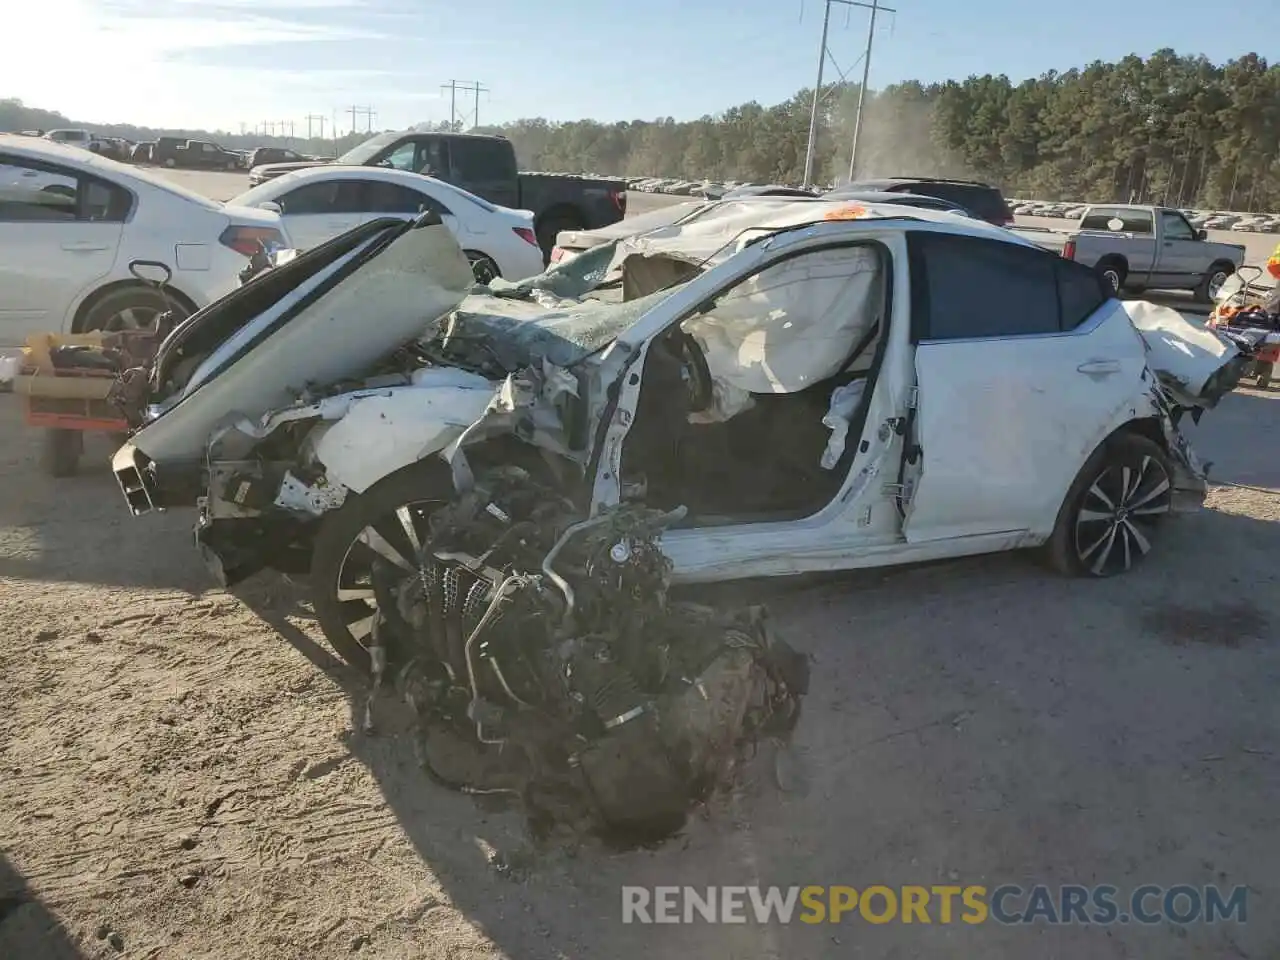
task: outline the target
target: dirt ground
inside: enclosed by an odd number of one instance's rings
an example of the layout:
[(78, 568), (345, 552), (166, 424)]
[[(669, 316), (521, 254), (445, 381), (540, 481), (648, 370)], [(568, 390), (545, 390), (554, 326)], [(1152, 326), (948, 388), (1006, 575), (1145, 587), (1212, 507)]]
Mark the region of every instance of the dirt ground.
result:
[[(390, 708), (384, 733), (366, 737), (351, 722), (363, 685), (328, 655), (297, 586), (266, 576), (233, 595), (212, 588), (190, 544), (190, 516), (128, 517), (106, 465), (107, 443), (91, 445), (83, 476), (54, 482), (38, 472), (38, 436), (20, 428), (16, 398), (0, 395), (0, 958), (12, 958), (397, 958), (897, 957), (1279, 957), (1280, 663), (1274, 603), (1280, 542), (1280, 395), (1241, 391), (1189, 432), (1220, 478), (1264, 489), (1216, 488), (1209, 510), (1168, 527), (1159, 555), (1135, 575), (1100, 583), (1058, 580), (1024, 556), (1001, 556), (808, 583), (720, 588), (769, 598), (780, 632), (813, 657), (815, 682), (795, 744), (808, 786), (783, 793), (760, 773), (697, 818), (683, 835), (656, 850), (616, 854), (596, 846), (538, 849), (515, 811), (487, 808), (426, 781)], [(874, 926), (848, 918), (841, 926), (626, 926), (619, 921), (622, 884), (935, 884), (1248, 884), (1248, 923), (1142, 927)]]

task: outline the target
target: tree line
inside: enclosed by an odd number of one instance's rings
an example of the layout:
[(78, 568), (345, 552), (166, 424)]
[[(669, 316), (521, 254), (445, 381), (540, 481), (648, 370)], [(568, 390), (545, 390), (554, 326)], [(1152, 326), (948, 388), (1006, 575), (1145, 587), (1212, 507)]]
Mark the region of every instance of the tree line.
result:
[[(1008, 195), (1027, 198), (1141, 202), (1264, 210), (1280, 210), (1280, 68), (1251, 53), (1219, 66), (1202, 56), (1184, 56), (1166, 48), (1145, 59), (1136, 55), (1014, 83), (1006, 76), (987, 75), (935, 84), (901, 83), (868, 94), (855, 176), (925, 175), (969, 177), (999, 184)], [(533, 168), (721, 180), (794, 183), (802, 181), (812, 99), (812, 87), (773, 107), (751, 102), (694, 121), (678, 122), (671, 118), (604, 124), (591, 121), (556, 123), (540, 118), (488, 128), (512, 138), (522, 162)], [(847, 178), (858, 85), (834, 84), (823, 88), (819, 104), (814, 178), (830, 183)]]
[[(1221, 65), (1163, 48), (1146, 59), (1136, 55), (1013, 83), (1006, 75), (987, 75), (929, 85), (911, 81), (868, 92), (855, 176), (925, 175), (969, 177), (998, 183), (1008, 195), (1030, 198), (1141, 202), (1251, 210), (1280, 210), (1280, 69), (1252, 52)], [(614, 122), (523, 119), (478, 130), (510, 137), (524, 169), (697, 179), (799, 183), (803, 177), (813, 92), (811, 87), (772, 107), (753, 101), (688, 122), (667, 118)], [(820, 93), (814, 171), (819, 182), (835, 183), (847, 177), (858, 85), (826, 84)], [(96, 133), (147, 140), (161, 134), (217, 139), (231, 147), (287, 144), (283, 138), (98, 125)], [(0, 100), (0, 130), (77, 126), (54, 112), (34, 110), (12, 100)], [(293, 148), (325, 153), (342, 152), (365, 136), (355, 133), (338, 141), (287, 141)], [(442, 129), (448, 124), (420, 124), (421, 128)]]

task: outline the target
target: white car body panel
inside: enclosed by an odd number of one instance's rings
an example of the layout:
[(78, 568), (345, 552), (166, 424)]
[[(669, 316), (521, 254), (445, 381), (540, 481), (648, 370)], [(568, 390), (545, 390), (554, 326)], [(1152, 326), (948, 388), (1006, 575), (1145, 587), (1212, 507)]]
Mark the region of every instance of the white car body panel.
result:
[[(719, 296), (764, 269), (802, 254), (848, 245), (877, 245), (893, 263), (875, 279), (892, 287), (891, 298), (858, 295), (859, 310), (892, 310), (882, 321), (865, 420), (847, 438), (848, 470), (830, 502), (805, 519), (669, 529), (660, 540), (678, 580), (690, 582), (884, 565), (953, 557), (1033, 545), (1048, 536), (1068, 486), (1100, 441), (1133, 418), (1163, 416), (1153, 370), (1167, 350), (1188, 379), (1204, 382), (1232, 353), (1206, 341), (1194, 350), (1169, 320), (1149, 320), (1141, 334), (1130, 318), (1130, 305), (1108, 300), (1077, 330), (1061, 334), (912, 343), (907, 230), (955, 233), (1032, 246), (1001, 229), (942, 212), (828, 201), (754, 200), (722, 216), (623, 240), (612, 257), (620, 270), (649, 258), (656, 277), (664, 261), (695, 262), (705, 270), (662, 296), (582, 368), (598, 405), (587, 416), (600, 417), (605, 385), (618, 385), (609, 421), (587, 426), (597, 455), (590, 509), (595, 515), (622, 501), (622, 456), (636, 415), (645, 361), (654, 340), (678, 322), (714, 313)], [(366, 388), (291, 407), (303, 391), (361, 375), (377, 358), (438, 322), (461, 303), (471, 287), (470, 270), (447, 226), (418, 224), (263, 339), (263, 317), (250, 321), (258, 345), (238, 358), (225, 343), (206, 380), (131, 440), (161, 470), (174, 458), (201, 461), (209, 439), (230, 429), (259, 440), (287, 421), (313, 421), (306, 447), (325, 470), (325, 485), (361, 492), (410, 463), (437, 455), (454, 462), (456, 483), (472, 427), (493, 425), (518, 404), (533, 405), (565, 386), (545, 359), (530, 400), (513, 401), (503, 385), (453, 368), (420, 367), (408, 386)], [(790, 392), (830, 366), (830, 357), (814, 352), (808, 361), (791, 351), (783, 378)], [(924, 453), (897, 488), (906, 443), (917, 440)], [(915, 431), (898, 430), (915, 401)], [(781, 311), (780, 321), (804, 330), (804, 320)], [(840, 338), (861, 342), (855, 330), (844, 329)], [(298, 286), (281, 309), (306, 294)]]
[[(1069, 486), (1082, 465), (1103, 438), (1124, 422), (1152, 413), (1145, 379), (1146, 353), (1119, 300), (1111, 300), (1078, 331), (1048, 335), (920, 342), (914, 353), (919, 388), (916, 418), (922, 456), (918, 482), (911, 494), (905, 533), (910, 542), (1024, 531), (1048, 534)], [(989, 429), (973, 430), (975, 416), (989, 424)], [(992, 308), (1017, 310), (1014, 303)]]
[[(259, 185), (228, 202), (239, 205), (278, 204), (293, 191), (310, 184), (344, 181), (382, 182), (415, 192), (423, 196), (423, 204), (436, 207), (464, 250), (473, 250), (492, 258), (504, 279), (515, 281), (542, 273), (543, 265), (540, 248), (520, 238), (513, 230), (520, 228), (533, 232), (533, 213), (493, 205), (454, 186), (430, 177), (400, 169), (342, 165), (326, 165), (289, 172)], [(395, 212), (367, 211), (298, 214), (289, 212), (286, 202), (282, 217), (297, 248), (307, 250), (379, 217), (415, 218), (420, 210)]]
[(1144, 301), (1123, 303), (1125, 312), (1146, 343), (1152, 368), (1163, 372), (1179, 384), (1182, 391), (1190, 395), (1199, 394), (1213, 374), (1239, 352), (1236, 347), (1206, 327), (1192, 323), (1175, 310)]
[[(174, 270), (171, 288), (199, 309), (235, 289), (247, 258), (222, 244), (219, 238), (230, 223), (275, 228), (289, 241), (278, 216), (264, 211), (224, 207), (153, 175), (83, 150), (29, 137), (0, 135), (0, 190), (6, 185), (6, 155), (21, 163), (49, 165), (60, 173), (44, 174), (54, 183), (65, 177), (90, 176), (133, 194), (133, 209), (124, 222), (72, 220), (0, 222), (0, 346), (20, 345), (31, 332), (68, 332), (81, 306), (106, 284), (135, 282), (127, 267), (133, 259), (160, 261)], [(13, 183), (34, 181), (25, 167), (22, 176), (9, 178)]]
[(498, 385), (480, 376), (444, 368), (421, 371), (413, 386), (391, 388), (371, 395), (367, 392), (354, 398), (342, 417), (317, 439), (315, 451), (317, 460), (326, 467), (327, 477), (360, 494), (380, 479), (411, 463), (446, 449), (472, 424), (482, 416), (497, 392)]
[[(470, 267), (444, 226), (438, 224), (409, 230), (391, 242), (380, 255), (354, 269), (346, 279), (317, 298), (241, 357), (223, 357), (216, 376), (206, 370), (207, 379), (132, 437), (135, 447), (153, 458), (200, 459), (214, 427), (229, 417), (253, 421), (278, 408), (286, 407), (310, 388), (328, 385), (369, 364), (419, 333), (425, 332), (433, 317), (443, 316), (463, 299), (474, 283)], [(342, 320), (359, 318), (355, 330)]]

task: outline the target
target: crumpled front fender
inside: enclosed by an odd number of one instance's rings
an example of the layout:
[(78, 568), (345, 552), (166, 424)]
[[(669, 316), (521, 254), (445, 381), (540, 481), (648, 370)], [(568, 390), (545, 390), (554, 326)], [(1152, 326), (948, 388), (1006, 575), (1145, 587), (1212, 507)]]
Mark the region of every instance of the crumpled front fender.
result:
[(315, 456), (331, 480), (361, 494), (380, 479), (412, 463), (445, 450), (484, 414), (498, 389), (492, 381), (456, 370), (425, 371), (416, 384), (348, 395), (346, 404), (331, 407), (338, 417), (325, 425), (315, 442)]

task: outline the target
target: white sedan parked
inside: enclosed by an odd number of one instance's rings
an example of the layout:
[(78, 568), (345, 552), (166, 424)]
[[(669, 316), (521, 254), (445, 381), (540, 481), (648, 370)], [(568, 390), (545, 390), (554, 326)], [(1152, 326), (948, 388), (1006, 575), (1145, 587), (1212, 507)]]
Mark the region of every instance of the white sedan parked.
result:
[(280, 213), (294, 242), (302, 249), (313, 248), (363, 223), (385, 216), (412, 218), (429, 209), (439, 214), (465, 252), (478, 281), (485, 282), (496, 277), (517, 281), (543, 272), (542, 254), (534, 231), (532, 212), (501, 207), (442, 181), (408, 171), (376, 167), (327, 165), (295, 171), (272, 179), (231, 200), (231, 204), (265, 208)]
[(165, 263), (173, 272), (170, 290), (174, 306), (192, 313), (236, 288), (239, 274), (259, 245), (289, 245), (279, 216), (268, 211), (224, 206), (153, 175), (82, 150), (31, 137), (0, 135), (0, 346), (16, 346), (33, 332), (72, 332), (147, 326), (167, 303), (130, 274), (129, 263), (137, 258)]

